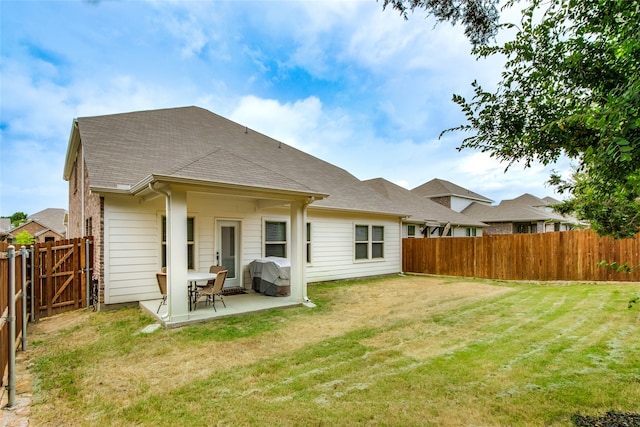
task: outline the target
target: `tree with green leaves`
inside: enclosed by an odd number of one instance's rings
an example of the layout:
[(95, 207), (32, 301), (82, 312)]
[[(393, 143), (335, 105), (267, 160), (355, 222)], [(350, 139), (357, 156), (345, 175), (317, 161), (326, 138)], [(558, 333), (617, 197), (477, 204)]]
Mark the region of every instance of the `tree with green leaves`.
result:
[[(501, 80), (494, 91), (485, 91), (477, 81), (472, 83), (474, 94), (470, 100), (455, 94), (453, 99), (466, 115), (467, 123), (443, 132), (464, 131), (473, 134), (464, 139), (459, 149), (478, 149), (510, 165), (521, 160), (529, 167), (535, 160), (547, 166), (553, 164), (563, 155), (575, 161), (576, 168), (571, 178), (565, 179), (555, 172), (549, 182), (571, 198), (556, 208), (562, 213), (572, 213), (589, 222), (598, 233), (616, 238), (633, 237), (640, 228), (640, 2), (625, 0), (511, 0), (503, 7), (523, 6), (520, 23), (497, 24), (496, 0), (384, 0), (384, 7), (391, 5), (406, 16), (407, 10), (424, 9), (441, 21), (462, 22), (473, 45), (473, 53), (480, 58), (501, 54), (506, 60)], [(502, 44), (491, 44), (497, 31), (514, 37)], [(494, 21), (487, 25), (485, 18)]]
[(499, 0), (383, 0), (383, 10), (390, 6), (397, 10), (404, 19), (408, 19), (408, 12), (417, 9), (424, 9), (428, 15), (433, 16), (439, 22), (448, 21), (455, 25), (460, 22), (464, 25), (466, 35), (474, 46), (487, 44), (492, 37), (496, 35), (498, 28), (499, 13), (496, 6)]
[(26, 213), (22, 212), (16, 212), (10, 216), (11, 224), (15, 227), (16, 227), (22, 223), (27, 221), (27, 217)]
[(14, 243), (17, 244), (26, 245), (30, 245), (34, 243), (35, 239), (27, 230), (23, 230), (16, 235), (14, 239)]

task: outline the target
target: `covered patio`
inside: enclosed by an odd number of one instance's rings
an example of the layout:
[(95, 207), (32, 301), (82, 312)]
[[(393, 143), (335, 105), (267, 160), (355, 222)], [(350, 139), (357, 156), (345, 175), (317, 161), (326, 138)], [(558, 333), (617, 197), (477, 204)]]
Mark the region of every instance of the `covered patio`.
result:
[(195, 323), (199, 323), (225, 317), (263, 311), (272, 309), (298, 306), (302, 305), (313, 307), (314, 305), (310, 302), (302, 303), (293, 298), (287, 297), (271, 297), (248, 289), (245, 293), (240, 293), (223, 296), (226, 307), (217, 299), (216, 302), (215, 311), (212, 305), (205, 305), (204, 301), (199, 302), (196, 309), (189, 312), (186, 319), (178, 320), (172, 320), (168, 315), (168, 306), (165, 304), (161, 306), (159, 312), (157, 312), (160, 305), (161, 299), (140, 301), (140, 307), (159, 321), (164, 327), (169, 328), (179, 327)]
[[(160, 196), (165, 197), (166, 238), (167, 296), (165, 305), (156, 313), (160, 300), (141, 300), (140, 304), (161, 321), (165, 327), (173, 327), (224, 316), (264, 310), (272, 308), (300, 305), (308, 302), (306, 291), (305, 262), (306, 244), (305, 233), (307, 205), (327, 195), (303, 190), (279, 190), (232, 185), (151, 174), (137, 185), (134, 193), (149, 202)], [(249, 259), (243, 259), (239, 248), (244, 245), (241, 233), (233, 239), (231, 253), (228, 257), (222, 251), (228, 246), (221, 242), (214, 243), (222, 265), (228, 258), (233, 265), (225, 266), (227, 270), (236, 272), (239, 286), (245, 290), (244, 294), (227, 296), (231, 302), (226, 309), (222, 304), (216, 304), (217, 312), (212, 307), (199, 304), (196, 310), (192, 310), (189, 300), (186, 296), (190, 291), (191, 282), (190, 274), (203, 272), (198, 266), (188, 267), (188, 256), (185, 250), (188, 240), (188, 213), (202, 195), (221, 198), (218, 207), (238, 200), (249, 201), (253, 212), (264, 212), (265, 209), (279, 207), (285, 212), (290, 225), (289, 247), (284, 255), (290, 260), (290, 294), (285, 297), (271, 297), (246, 289), (243, 277), (246, 273), (243, 269)], [(246, 217), (242, 218), (236, 210), (235, 221), (239, 230), (243, 221), (249, 221)], [(211, 212), (211, 205), (207, 204), (204, 208)], [(225, 216), (226, 221), (233, 217)]]

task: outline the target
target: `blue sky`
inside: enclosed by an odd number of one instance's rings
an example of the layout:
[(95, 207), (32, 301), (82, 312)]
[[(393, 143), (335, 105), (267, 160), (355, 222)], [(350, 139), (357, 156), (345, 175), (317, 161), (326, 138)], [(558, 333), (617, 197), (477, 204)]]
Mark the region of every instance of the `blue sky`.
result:
[(460, 26), (436, 25), (422, 13), (415, 13), (406, 21), (374, 0), (348, 1), (11, 1), (1, 0), (0, 125), (0, 215), (7, 216), (19, 211), (31, 214), (48, 207), (67, 208), (67, 183), (61, 178), (73, 118), (132, 111), (193, 105), (203, 107), (345, 169), (361, 179), (382, 177), (410, 189), (434, 178), (443, 178), (497, 201), (516, 197), (526, 192), (539, 196), (558, 196), (546, 183), (550, 170), (568, 171), (570, 165), (566, 161), (550, 167), (513, 165), (505, 175), (504, 166), (480, 152), (456, 150), (465, 134), (450, 134), (439, 140), (440, 131), (463, 123), (464, 117), (451, 99), (453, 93), (469, 96), (473, 79), (490, 88), (500, 79), (500, 60), (476, 60)]

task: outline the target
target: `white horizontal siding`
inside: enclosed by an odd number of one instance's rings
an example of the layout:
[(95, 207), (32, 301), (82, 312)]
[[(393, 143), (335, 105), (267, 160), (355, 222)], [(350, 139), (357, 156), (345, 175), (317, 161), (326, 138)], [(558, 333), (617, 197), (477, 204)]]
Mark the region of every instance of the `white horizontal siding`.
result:
[[(165, 212), (165, 201), (163, 197), (142, 203), (125, 196), (107, 196), (105, 202), (105, 303), (110, 304), (160, 298), (155, 274), (161, 269), (161, 219)], [(395, 273), (401, 271), (400, 224), (397, 218), (374, 215), (350, 215), (314, 210), (310, 206), (306, 220), (312, 224), (312, 263), (307, 266), (307, 282), (314, 282)], [(222, 198), (204, 194), (189, 193), (187, 197), (187, 216), (194, 217), (195, 233), (195, 270), (206, 271), (216, 262), (216, 220), (238, 221), (240, 225), (239, 246), (241, 283), (246, 287), (252, 286), (247, 266), (255, 259), (264, 257), (263, 248), (263, 225), (265, 220), (284, 220), (290, 225), (290, 208), (257, 209), (255, 201), (247, 199)], [(354, 228), (355, 224), (380, 225), (385, 226), (384, 259), (380, 260), (354, 261)], [(290, 227), (287, 231), (288, 251), (292, 248)]]
[[(400, 239), (401, 227), (398, 219), (379, 216), (355, 215), (340, 215), (309, 209), (307, 221), (311, 223), (311, 231), (312, 259), (307, 268), (307, 282), (334, 280), (396, 273), (401, 271), (401, 264)], [(355, 249), (354, 232), (356, 224), (367, 225), (379, 225), (384, 226), (384, 259), (354, 260)]]
[(451, 199), (451, 204), (450, 208), (455, 211), (457, 212), (461, 212), (472, 203), (473, 203), (473, 200), (452, 196)]
[(160, 243), (160, 227), (158, 220), (160, 210), (164, 211), (164, 200), (160, 199), (155, 203), (131, 203), (132, 198), (118, 197), (105, 197), (104, 217), (105, 235), (105, 303), (110, 304), (156, 298), (160, 296), (155, 274), (159, 269)]

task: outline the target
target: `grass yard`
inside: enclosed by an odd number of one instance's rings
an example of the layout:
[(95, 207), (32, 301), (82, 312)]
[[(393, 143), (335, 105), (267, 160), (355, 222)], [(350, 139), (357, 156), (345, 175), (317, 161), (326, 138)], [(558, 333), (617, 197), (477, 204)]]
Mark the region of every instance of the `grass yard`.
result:
[(600, 416), (611, 410), (640, 413), (640, 304), (628, 308), (629, 301), (640, 294), (640, 284), (539, 285), (412, 276), (396, 276), (368, 280), (338, 282), (309, 286), (309, 296), (318, 307), (284, 309), (212, 321), (205, 324), (143, 334), (138, 333), (153, 320), (136, 308), (96, 313), (85, 311), (63, 315), (30, 325), (28, 364), (35, 383), (30, 424), (41, 426), (243, 426), (247, 425), (320, 426), (382, 425), (387, 426), (571, 426), (573, 414)]

